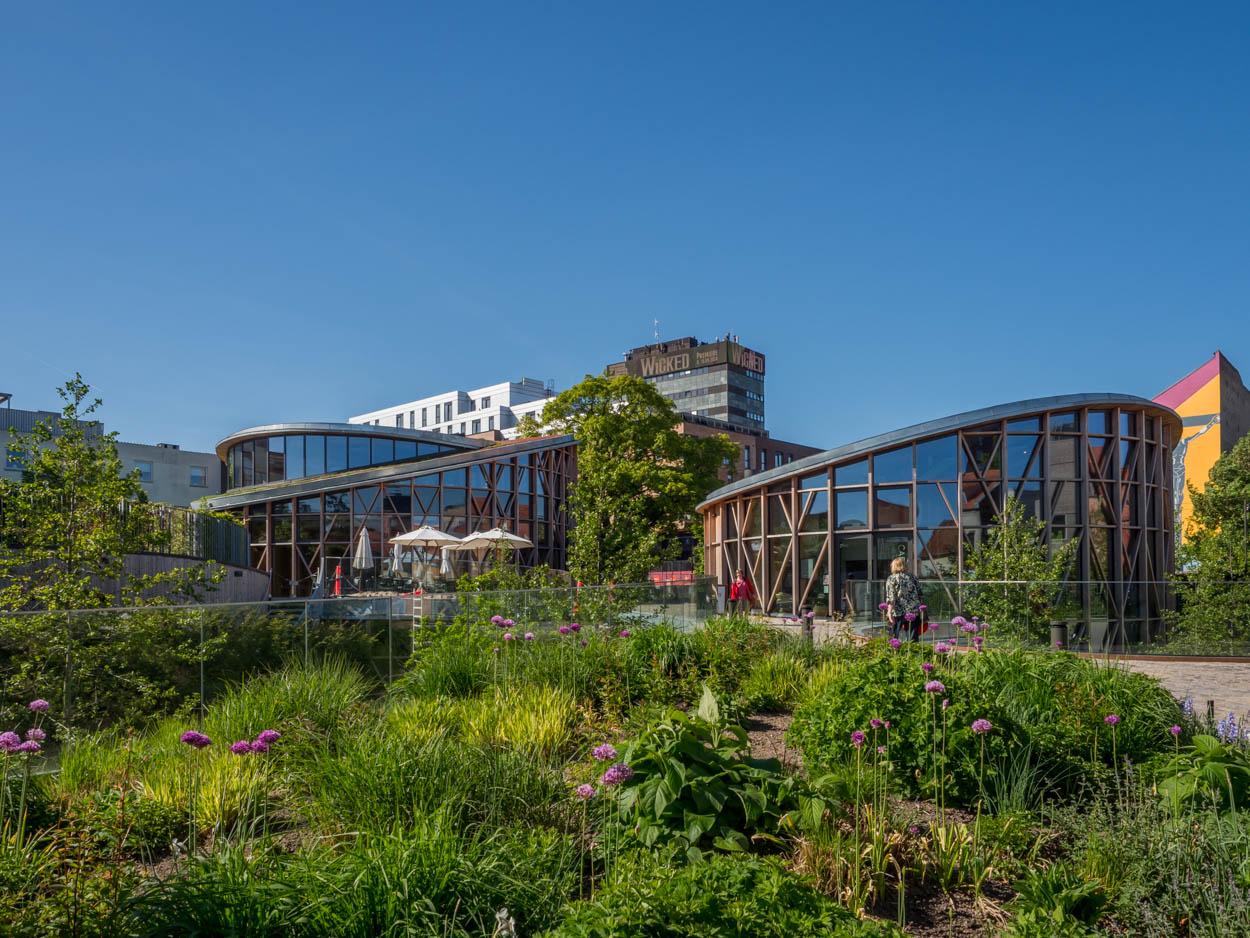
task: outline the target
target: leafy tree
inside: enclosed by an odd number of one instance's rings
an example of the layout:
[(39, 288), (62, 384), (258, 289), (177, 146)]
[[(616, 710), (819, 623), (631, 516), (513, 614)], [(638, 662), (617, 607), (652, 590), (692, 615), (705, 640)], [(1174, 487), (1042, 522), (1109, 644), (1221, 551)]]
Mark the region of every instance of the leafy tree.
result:
[(660, 562), (679, 554), (678, 535), (685, 530), (701, 543), (702, 525), (695, 509), (700, 500), (721, 484), (718, 473), (725, 460), (736, 461), (739, 448), (725, 436), (693, 437), (677, 432), (680, 417), (673, 406), (653, 385), (633, 376), (587, 376), (582, 382), (551, 399), (544, 408), (542, 424), (552, 432), (569, 432), (578, 438), (578, 479), (570, 500), (573, 524), (569, 569), (584, 583), (638, 582)]
[[(1069, 570), (1077, 545), (1077, 540), (1070, 540), (1049, 556), (1043, 537), (1045, 523), (1029, 516), (1023, 504), (1009, 496), (998, 524), (989, 529), (983, 541), (965, 556), (964, 578), (975, 582), (967, 590), (964, 605), (966, 613), (978, 615), (995, 626), (998, 631), (1023, 639), (1046, 641), (1051, 618), (1069, 611), (1071, 598), (1062, 584)], [(976, 585), (975, 581), (993, 581), (999, 585)]]
[(543, 433), (543, 424), (532, 414), (524, 414), (518, 421), (516, 427), (518, 437), (523, 438), (529, 438), (541, 436)]
[(1250, 641), (1250, 436), (1245, 436), (1215, 463), (1205, 488), (1200, 491), (1192, 484), (1188, 485), (1193, 508), (1177, 557), (1179, 573), (1173, 578), (1177, 597), (1177, 611), (1171, 615), (1174, 642), (1202, 644)]

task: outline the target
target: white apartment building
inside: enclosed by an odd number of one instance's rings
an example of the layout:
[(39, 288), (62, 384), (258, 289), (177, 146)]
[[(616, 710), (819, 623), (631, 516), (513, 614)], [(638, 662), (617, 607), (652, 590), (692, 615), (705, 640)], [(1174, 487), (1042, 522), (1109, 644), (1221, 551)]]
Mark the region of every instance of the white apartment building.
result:
[(515, 428), (521, 417), (530, 414), (540, 419), (545, 403), (555, 393), (553, 388), (539, 379), (523, 378), (518, 381), (504, 382), (472, 390), (455, 390), (400, 404), (394, 405), (349, 418), (348, 423), (426, 430), (430, 432), (468, 436), (498, 431), (505, 440), (517, 437)]

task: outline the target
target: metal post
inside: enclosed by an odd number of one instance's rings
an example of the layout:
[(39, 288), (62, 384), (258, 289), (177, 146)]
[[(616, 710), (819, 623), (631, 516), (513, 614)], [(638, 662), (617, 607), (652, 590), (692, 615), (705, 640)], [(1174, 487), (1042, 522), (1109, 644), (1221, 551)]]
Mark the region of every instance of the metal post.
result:
[(310, 664), (310, 643), (308, 605), (307, 600), (305, 604), (304, 629), (304, 645), (305, 655), (304, 662), (306, 669)]
[(200, 632), (199, 655), (200, 686), (199, 693), (200, 700), (199, 713), (199, 730), (203, 730), (206, 709), (205, 690), (205, 610), (201, 606), (200, 613)]
[(389, 597), (386, 601), (388, 610), (387, 627), (388, 661), (388, 685), (393, 682), (393, 617), (394, 599)]

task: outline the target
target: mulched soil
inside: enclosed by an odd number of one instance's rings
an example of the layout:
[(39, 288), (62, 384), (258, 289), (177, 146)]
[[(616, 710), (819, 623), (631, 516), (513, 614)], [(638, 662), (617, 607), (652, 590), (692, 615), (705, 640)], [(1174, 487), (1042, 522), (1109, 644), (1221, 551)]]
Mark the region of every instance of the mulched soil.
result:
[(784, 713), (761, 713), (750, 716), (745, 722), (751, 749), (751, 755), (756, 758), (777, 758), (790, 770), (802, 770), (801, 752), (788, 746), (785, 741), (785, 734), (793, 719), (793, 713)]

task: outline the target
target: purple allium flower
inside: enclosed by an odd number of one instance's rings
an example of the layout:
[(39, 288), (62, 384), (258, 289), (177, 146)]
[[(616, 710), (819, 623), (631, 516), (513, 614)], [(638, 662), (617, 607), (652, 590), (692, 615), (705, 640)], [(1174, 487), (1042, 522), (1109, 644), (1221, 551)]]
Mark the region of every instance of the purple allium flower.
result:
[(580, 644), (581, 644), (582, 647), (586, 647), (588, 644), (587, 640), (582, 640)]
[(856, 730), (851, 735), (851, 741), (853, 746), (858, 749), (863, 745), (866, 739), (866, 734), (862, 731)]
[(0, 734), (0, 752), (10, 752), (15, 750), (21, 743), (21, 738), (16, 732), (10, 731), (6, 731)]
[(624, 763), (617, 763), (610, 767), (604, 774), (601, 779), (601, 784), (607, 787), (613, 787), (634, 778), (634, 770)]
[(1062, 648), (1063, 644), (1062, 641), (1056, 640), (1053, 644), (1055, 648)]
[(908, 832), (911, 834), (918, 834), (920, 831), (920, 827), (913, 825), (908, 827)]
[(956, 616), (951, 619), (951, 625), (957, 627), (961, 627), (964, 625), (968, 624), (966, 619), (961, 616)]
[(242, 756), (248, 754), (252, 751), (252, 747), (250, 741), (244, 740), (240, 740), (231, 744), (229, 748), (233, 754)]
[(979, 646), (984, 642), (984, 638), (979, 635), (975, 635), (971, 638), (974, 645)]
[(1179, 736), (1182, 730), (1180, 726), (1174, 725), (1169, 728), (1169, 732), (1175, 737)]
[(945, 692), (946, 689), (943, 683), (937, 680), (933, 680), (926, 683), (924, 687), (926, 692), (936, 694)]
[(498, 626), (502, 625), (503, 621), (503, 617), (499, 615), (495, 615), (490, 618), (490, 622), (494, 625)]
[(941, 702), (941, 707), (944, 711), (948, 708), (949, 704), (949, 700), (944, 698)]
[(32, 740), (40, 743), (46, 739), (46, 735), (45, 731), (37, 727), (32, 727), (26, 731), (25, 738), (28, 740)]
[(258, 739), (250, 744), (250, 751), (253, 753), (267, 753), (269, 750), (269, 744)]
[(991, 722), (982, 718), (974, 721), (971, 725), (972, 731), (979, 734), (985, 734), (993, 728)]
[(42, 713), (48, 711), (50, 708), (48, 701), (41, 699), (36, 699), (30, 702), (29, 707), (31, 711)]
[(975, 623), (979, 621), (979, 616), (975, 615), (971, 617), (973, 622)]
[(592, 749), (592, 756), (596, 761), (605, 762), (613, 760), (617, 758), (618, 754), (617, 750), (609, 743), (604, 743)]
[(531, 632), (527, 632), (523, 634), (526, 641), (531, 641), (535, 639), (535, 634)]
[(878, 604), (878, 609), (884, 611), (889, 608), (889, 604), (884, 602)]
[(924, 661), (921, 666), (923, 670), (926, 674), (931, 673), (934, 667), (932, 662)]
[(14, 752), (31, 754), (39, 752), (41, 747), (38, 741), (31, 740), (20, 743), (11, 750)]
[(885, 720), (884, 723), (884, 728), (888, 730), (890, 728), (891, 724), (889, 720)]
[(281, 738), (281, 734), (279, 732), (272, 729), (268, 729), (261, 731), (258, 735), (257, 740), (268, 744), (272, 744), (276, 742)]
[(877, 754), (884, 754), (886, 751), (886, 747), (883, 745), (879, 745), (877, 748)]
[(1112, 714), (1105, 717), (1104, 721), (1106, 724), (1114, 726), (1120, 722), (1120, 718), (1117, 714)]
[(624, 629), (619, 632), (621, 638), (628, 638), (631, 634), (630, 630)]
[(809, 611), (804, 614), (805, 618), (809, 619), (814, 618), (814, 611)]
[(197, 749), (201, 749), (210, 745), (211, 741), (209, 737), (203, 734), (193, 730), (189, 730), (181, 735), (180, 740), (187, 745)]
[(960, 631), (970, 634), (975, 633), (979, 630), (979, 626), (969, 623), (959, 627)]
[(883, 725), (883, 721), (876, 718), (870, 719), (870, 726), (874, 729), (880, 729)]
[(493, 653), (498, 654), (500, 650), (499, 646), (495, 646), (494, 648), (493, 646)]
[(906, 613), (904, 618), (909, 624), (916, 619), (916, 615), (913, 613)]
[(572, 632), (576, 632), (580, 631), (581, 625), (578, 623), (574, 622), (569, 624), (569, 628)]
[(940, 641), (935, 644), (933, 649), (935, 653), (946, 653), (952, 650), (952, 646), (945, 642)]
[(902, 645), (901, 641), (897, 638), (890, 638), (888, 644), (893, 649), (898, 649)]
[(510, 628), (516, 625), (515, 621), (510, 618), (504, 618), (502, 624), (505, 626)]
[(575, 792), (580, 799), (587, 800), (593, 797), (597, 793), (592, 785), (584, 783), (576, 787)]
[(514, 636), (509, 632), (505, 632), (502, 637), (504, 641), (510, 641), (514, 640)]
[(564, 635), (570, 634), (571, 630), (569, 626), (563, 625), (560, 625), (557, 630), (559, 634)]

